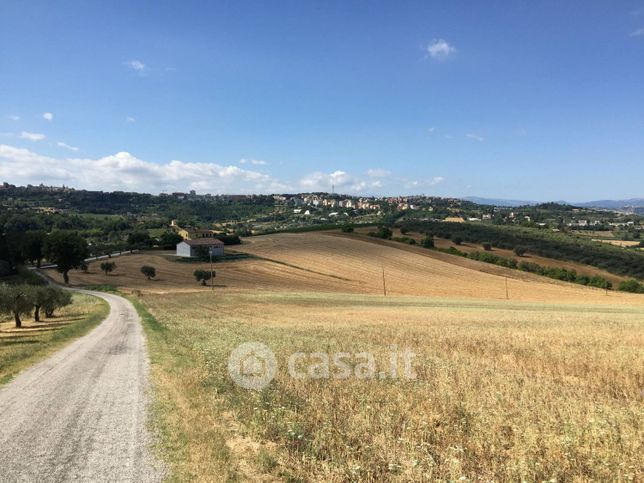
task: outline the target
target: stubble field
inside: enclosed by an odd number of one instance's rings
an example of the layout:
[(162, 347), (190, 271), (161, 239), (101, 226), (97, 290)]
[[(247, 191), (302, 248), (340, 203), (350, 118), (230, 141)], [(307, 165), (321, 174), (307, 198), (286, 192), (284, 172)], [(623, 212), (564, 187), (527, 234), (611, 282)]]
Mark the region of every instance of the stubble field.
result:
[[(377, 240), (354, 239), (326, 233), (305, 233), (301, 234), (279, 234), (246, 239), (244, 244), (225, 250), (250, 254), (253, 258), (215, 263), (215, 288), (221, 292), (257, 291), (374, 294), (403, 295), (466, 299), (505, 300), (507, 283), (507, 297), (514, 301), (555, 302), (594, 304), (635, 305), (644, 307), (644, 297), (560, 282), (531, 274), (425, 249), (392, 242), (379, 244)], [(146, 252), (112, 259), (118, 264), (115, 272), (107, 276), (101, 273), (97, 262), (92, 262), (88, 273), (73, 271), (70, 276), (72, 284), (87, 285), (111, 284), (123, 289), (155, 293), (197, 292), (210, 289), (200, 287), (191, 274), (196, 268), (209, 269), (209, 263), (178, 263), (170, 252)], [(151, 265), (157, 268), (157, 279), (149, 282), (139, 271), (141, 265)], [(61, 275), (49, 269), (50, 276), (61, 281)]]
[[(208, 264), (176, 262), (169, 253), (147, 252), (115, 259), (118, 270), (107, 278), (91, 263), (90, 273), (72, 273), (72, 283), (117, 285), (137, 298), (155, 317), (145, 316), (156, 392), (155, 418), (163, 452), (176, 480), (333, 481), (512, 480), (538, 481), (636, 480), (642, 478), (644, 358), (644, 297), (569, 284), (416, 247), (320, 233), (257, 236), (234, 248), (252, 258), (216, 263), (215, 289), (200, 287), (191, 272)], [(377, 370), (374, 378), (293, 378), (287, 370), (289, 356), (295, 353), (372, 353)], [(260, 392), (237, 387), (227, 371), (228, 357), (233, 349), (244, 342), (264, 342), (276, 355), (279, 369), (274, 380)], [(388, 370), (392, 349), (414, 351), (415, 380), (380, 378), (379, 372)], [(138, 269), (144, 264), (157, 266), (158, 280), (148, 282)], [(352, 370), (360, 362), (351, 358)]]
[[(157, 415), (173, 471), (177, 478), (208, 481), (213, 479), (331, 481), (512, 480), (539, 481), (636, 480), (642, 477), (642, 388), (644, 360), (644, 312), (641, 308), (441, 299), (417, 297), (297, 293), (203, 293), (168, 295), (145, 294), (141, 300), (159, 322), (149, 334), (158, 395)], [(398, 378), (297, 379), (289, 375), (287, 360), (292, 353), (372, 353), (378, 370), (388, 367), (392, 347), (414, 351), (415, 381)], [(237, 387), (227, 372), (227, 357), (238, 344), (251, 341), (263, 342), (276, 353), (279, 370), (269, 386), (258, 392)]]

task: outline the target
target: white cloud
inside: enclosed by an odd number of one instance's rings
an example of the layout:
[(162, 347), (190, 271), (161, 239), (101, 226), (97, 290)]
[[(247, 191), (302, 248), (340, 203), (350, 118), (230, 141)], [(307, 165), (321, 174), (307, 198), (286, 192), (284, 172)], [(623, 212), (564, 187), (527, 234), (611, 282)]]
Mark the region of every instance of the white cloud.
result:
[(378, 168), (376, 169), (370, 169), (366, 172), (369, 177), (378, 178), (382, 178), (391, 175), (391, 172), (387, 170)]
[(479, 142), (483, 142), (484, 140), (485, 139), (481, 136), (477, 134), (473, 133), (469, 133), (465, 135), (468, 138)]
[(131, 69), (139, 73), (144, 73), (146, 69), (146, 65), (142, 62), (139, 60), (131, 60), (126, 62), (125, 61), (125, 65), (129, 67)]
[(137, 120), (133, 117), (129, 116), (128, 117), (127, 116), (125, 120), (126, 122), (126, 123), (130, 124), (135, 122)]
[(63, 148), (76, 152), (80, 151), (79, 150), (79, 148), (74, 146), (68, 145), (67, 143), (61, 142), (57, 142), (56, 145)]
[(42, 115), (43, 118), (48, 121), (52, 121), (54, 116), (53, 113), (49, 112), (44, 112)]
[(427, 129), (427, 133), (431, 135), (432, 134), (436, 131), (436, 128), (435, 127), (431, 127)]
[(366, 182), (355, 177), (344, 171), (338, 170), (331, 173), (315, 172), (301, 179), (299, 183), (302, 189), (313, 192), (318, 191), (330, 191), (333, 187), (337, 191), (342, 191), (348, 193), (359, 193), (364, 191), (368, 186)]
[(5, 116), (8, 120), (17, 121), (21, 120), (20, 119), (20, 116), (14, 115), (9, 115)]
[(43, 183), (56, 185), (65, 184), (79, 188), (97, 190), (118, 190), (154, 193), (165, 191), (185, 191), (193, 189), (199, 192), (222, 193), (270, 193), (287, 191), (291, 188), (268, 175), (236, 166), (225, 166), (214, 163), (194, 163), (175, 160), (163, 163), (155, 163), (138, 159), (130, 153), (122, 152), (96, 159), (88, 158), (55, 158), (41, 155), (26, 149), (0, 144), (0, 178), (16, 184), (36, 184)]
[(46, 137), (44, 134), (27, 132), (26, 131), (22, 131), (19, 136), (20, 138), (25, 139), (32, 141), (40, 141), (45, 139)]
[(439, 60), (443, 60), (454, 54), (456, 52), (456, 48), (451, 45), (446, 41), (442, 39), (435, 39), (428, 45), (426, 49), (428, 54), (433, 58)]
[(643, 27), (639, 29), (634, 31), (630, 34), (631, 37), (644, 36), (644, 27)]
[(246, 159), (240, 159), (238, 163), (243, 165), (246, 164), (258, 165), (256, 166), (262, 165), (266, 165), (268, 164), (266, 161), (253, 159), (248, 160)]
[(442, 183), (446, 179), (442, 176), (434, 176), (432, 179), (416, 180), (407, 181), (404, 186), (407, 189), (414, 189), (434, 186)]

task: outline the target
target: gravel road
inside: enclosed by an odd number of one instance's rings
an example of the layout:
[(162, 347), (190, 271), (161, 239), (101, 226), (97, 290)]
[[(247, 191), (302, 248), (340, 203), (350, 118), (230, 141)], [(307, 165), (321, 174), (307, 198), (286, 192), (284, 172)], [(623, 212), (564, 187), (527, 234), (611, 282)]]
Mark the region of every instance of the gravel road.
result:
[(106, 299), (112, 309), (105, 321), (87, 335), (75, 341), (46, 360), (31, 367), (0, 389), (0, 481), (58, 482), (65, 481), (121, 481), (154, 482), (164, 479), (163, 467), (152, 455), (149, 449), (151, 438), (146, 429), (149, 364), (144, 336), (139, 317), (131, 303), (119, 296), (97, 292), (80, 291)]

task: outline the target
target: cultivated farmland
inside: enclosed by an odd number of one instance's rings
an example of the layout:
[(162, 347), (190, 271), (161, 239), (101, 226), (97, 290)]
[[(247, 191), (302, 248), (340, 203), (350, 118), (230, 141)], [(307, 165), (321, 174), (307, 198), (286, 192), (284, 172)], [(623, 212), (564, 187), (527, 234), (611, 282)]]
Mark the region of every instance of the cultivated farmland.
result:
[[(411, 295), (447, 298), (497, 300), (506, 299), (506, 278), (510, 300), (599, 304), (627, 304), (644, 305), (644, 298), (629, 294), (614, 292), (560, 282), (530, 274), (403, 244), (348, 238), (329, 233), (306, 233), (302, 234), (277, 234), (246, 239), (243, 245), (235, 247), (235, 251), (247, 253), (255, 258), (215, 263), (216, 277), (214, 283), (219, 291), (253, 290), (369, 294), (383, 294), (383, 269), (387, 295)], [(170, 252), (146, 252), (117, 258), (117, 270), (108, 276), (101, 273), (96, 262), (91, 263), (89, 273), (74, 272), (70, 274), (72, 284), (111, 284), (122, 288), (161, 293), (209, 290), (195, 283), (192, 273), (196, 269), (209, 270), (209, 263), (179, 263)], [(157, 267), (157, 279), (149, 282), (138, 271), (143, 264)], [(51, 277), (62, 280), (59, 274), (50, 269)]]
[[(148, 332), (159, 396), (157, 412), (173, 472), (181, 479), (209, 480), (213, 474), (223, 479), (331, 481), (512, 480), (537, 481), (625, 480), (641, 478), (642, 420), (641, 383), (644, 373), (644, 310), (639, 308), (490, 301), (462, 301), (420, 297), (294, 293), (202, 294), (144, 295), (142, 300), (159, 321)], [(295, 352), (372, 353), (379, 368), (388, 366), (391, 346), (414, 350), (417, 380), (369, 379), (294, 379), (286, 371), (288, 356)], [(235, 386), (227, 372), (227, 357), (237, 345), (251, 340), (265, 343), (276, 353), (279, 369), (274, 381), (260, 393)]]
[[(644, 361), (644, 297), (569, 284), (404, 244), (339, 236), (327, 232), (253, 237), (234, 249), (252, 258), (216, 263), (215, 288), (199, 286), (191, 274), (197, 268), (208, 269), (208, 263), (178, 263), (169, 253), (146, 252), (116, 259), (117, 271), (106, 277), (91, 263), (89, 273), (72, 273), (72, 283), (111, 284), (135, 294), (156, 319), (145, 316), (156, 394), (155, 419), (165, 457), (176, 480), (226, 479), (291, 481), (548, 480), (636, 480), (642, 477), (643, 409), (641, 396)], [(381, 378), (316, 379), (291, 377), (286, 369), (291, 353), (371, 353), (378, 368), (388, 365), (392, 348), (413, 350), (416, 380)], [(262, 391), (249, 391), (234, 384), (227, 371), (228, 356), (240, 343), (262, 341), (276, 353), (278, 371), (274, 380)], [(138, 271), (144, 263), (157, 267), (158, 280), (148, 282)]]

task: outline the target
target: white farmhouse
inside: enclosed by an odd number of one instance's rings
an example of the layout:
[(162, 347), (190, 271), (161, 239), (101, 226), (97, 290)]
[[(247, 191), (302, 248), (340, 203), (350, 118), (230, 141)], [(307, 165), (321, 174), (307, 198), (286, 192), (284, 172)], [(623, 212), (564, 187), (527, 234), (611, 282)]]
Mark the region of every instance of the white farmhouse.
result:
[(212, 256), (224, 256), (224, 243), (217, 239), (209, 238), (200, 238), (202, 239), (184, 240), (176, 245), (176, 255), (182, 257), (195, 257), (199, 256), (201, 251), (205, 248), (207, 254), (209, 249), (212, 249)]

